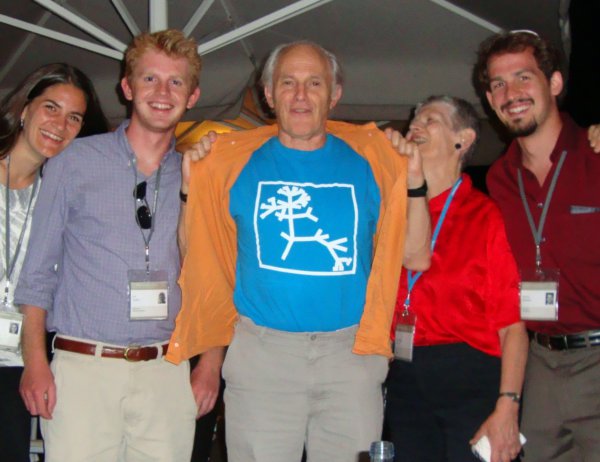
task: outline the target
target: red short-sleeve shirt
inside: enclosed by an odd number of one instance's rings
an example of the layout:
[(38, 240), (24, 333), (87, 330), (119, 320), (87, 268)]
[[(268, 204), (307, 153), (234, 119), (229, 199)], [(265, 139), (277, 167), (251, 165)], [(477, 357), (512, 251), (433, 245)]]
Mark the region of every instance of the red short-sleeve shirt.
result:
[[(417, 321), (414, 345), (421, 346), (465, 342), (473, 347), (491, 355), (500, 356), (501, 352), (498, 334), (499, 329), (519, 321), (518, 288), (518, 271), (507, 240), (501, 215), (495, 204), (484, 194), (473, 188), (471, 180), (467, 175), (463, 175), (463, 181), (451, 204), (437, 240), (430, 267), (415, 284), (411, 294), (410, 306), (417, 316)], [(450, 190), (443, 193), (430, 200), (429, 205), (433, 227), (437, 223)], [(398, 294), (395, 321), (402, 310), (407, 293), (407, 272), (403, 270)]]

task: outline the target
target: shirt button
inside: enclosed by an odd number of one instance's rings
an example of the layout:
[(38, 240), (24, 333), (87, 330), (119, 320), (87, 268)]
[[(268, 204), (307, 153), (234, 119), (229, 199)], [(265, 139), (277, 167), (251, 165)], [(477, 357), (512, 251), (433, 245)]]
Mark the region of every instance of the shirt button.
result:
[(312, 341), (316, 340), (317, 336), (313, 334), (313, 335), (310, 336), (310, 340), (314, 340)]
[(174, 347), (178, 348), (179, 347), (179, 343), (177, 342), (175, 342), (174, 345)]
[(541, 209), (541, 207), (542, 209), (544, 204), (541, 202), (540, 201), (537, 205), (537, 207)]

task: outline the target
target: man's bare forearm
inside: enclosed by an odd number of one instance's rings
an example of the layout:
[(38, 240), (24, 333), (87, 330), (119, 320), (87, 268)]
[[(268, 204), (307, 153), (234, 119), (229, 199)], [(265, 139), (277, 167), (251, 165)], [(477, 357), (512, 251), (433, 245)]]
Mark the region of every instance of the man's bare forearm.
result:
[(20, 393), (29, 412), (33, 415), (39, 415), (46, 419), (51, 419), (56, 402), (56, 388), (53, 375), (49, 366), (46, 353), (46, 311), (39, 307), (26, 305), (21, 308), (24, 315), (23, 344), (23, 353), (25, 366), (20, 385)]
[(42, 362), (47, 364), (46, 345), (46, 310), (32, 305), (23, 305), (21, 308), (24, 318), (22, 344), (23, 356), (26, 368), (30, 364)]

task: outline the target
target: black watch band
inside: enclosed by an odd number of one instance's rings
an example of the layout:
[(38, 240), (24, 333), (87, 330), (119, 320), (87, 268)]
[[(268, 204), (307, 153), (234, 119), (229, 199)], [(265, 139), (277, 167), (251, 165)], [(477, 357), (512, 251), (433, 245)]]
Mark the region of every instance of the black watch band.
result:
[(181, 202), (186, 203), (187, 203), (188, 194), (183, 193), (180, 189), (179, 195)]
[(407, 194), (409, 198), (414, 198), (425, 197), (428, 190), (428, 188), (426, 180), (424, 180), (423, 185), (417, 188), (408, 189)]

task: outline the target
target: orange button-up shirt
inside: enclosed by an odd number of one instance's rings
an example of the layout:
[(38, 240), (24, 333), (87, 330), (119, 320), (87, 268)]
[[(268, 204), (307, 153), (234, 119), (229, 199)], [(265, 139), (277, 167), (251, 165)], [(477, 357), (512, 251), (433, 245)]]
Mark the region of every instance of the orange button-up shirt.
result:
[[(168, 349), (167, 360), (177, 363), (214, 347), (228, 345), (232, 339), (237, 313), (233, 300), (237, 252), (236, 225), (229, 212), (229, 192), (252, 154), (269, 139), (278, 134), (278, 127), (274, 125), (251, 130), (220, 135), (208, 157), (192, 166), (186, 218), (187, 251), (179, 280), (182, 290), (182, 308), (176, 320), (176, 326)], [(383, 133), (373, 123), (362, 126), (330, 121), (327, 125), (327, 131), (343, 140), (368, 161), (380, 190), (381, 201), (379, 218), (374, 239), (374, 256), (367, 287), (366, 299), (353, 350), (356, 354), (369, 354), (392, 355), (389, 337), (402, 261), (406, 226), (407, 202), (406, 159), (395, 151)]]

